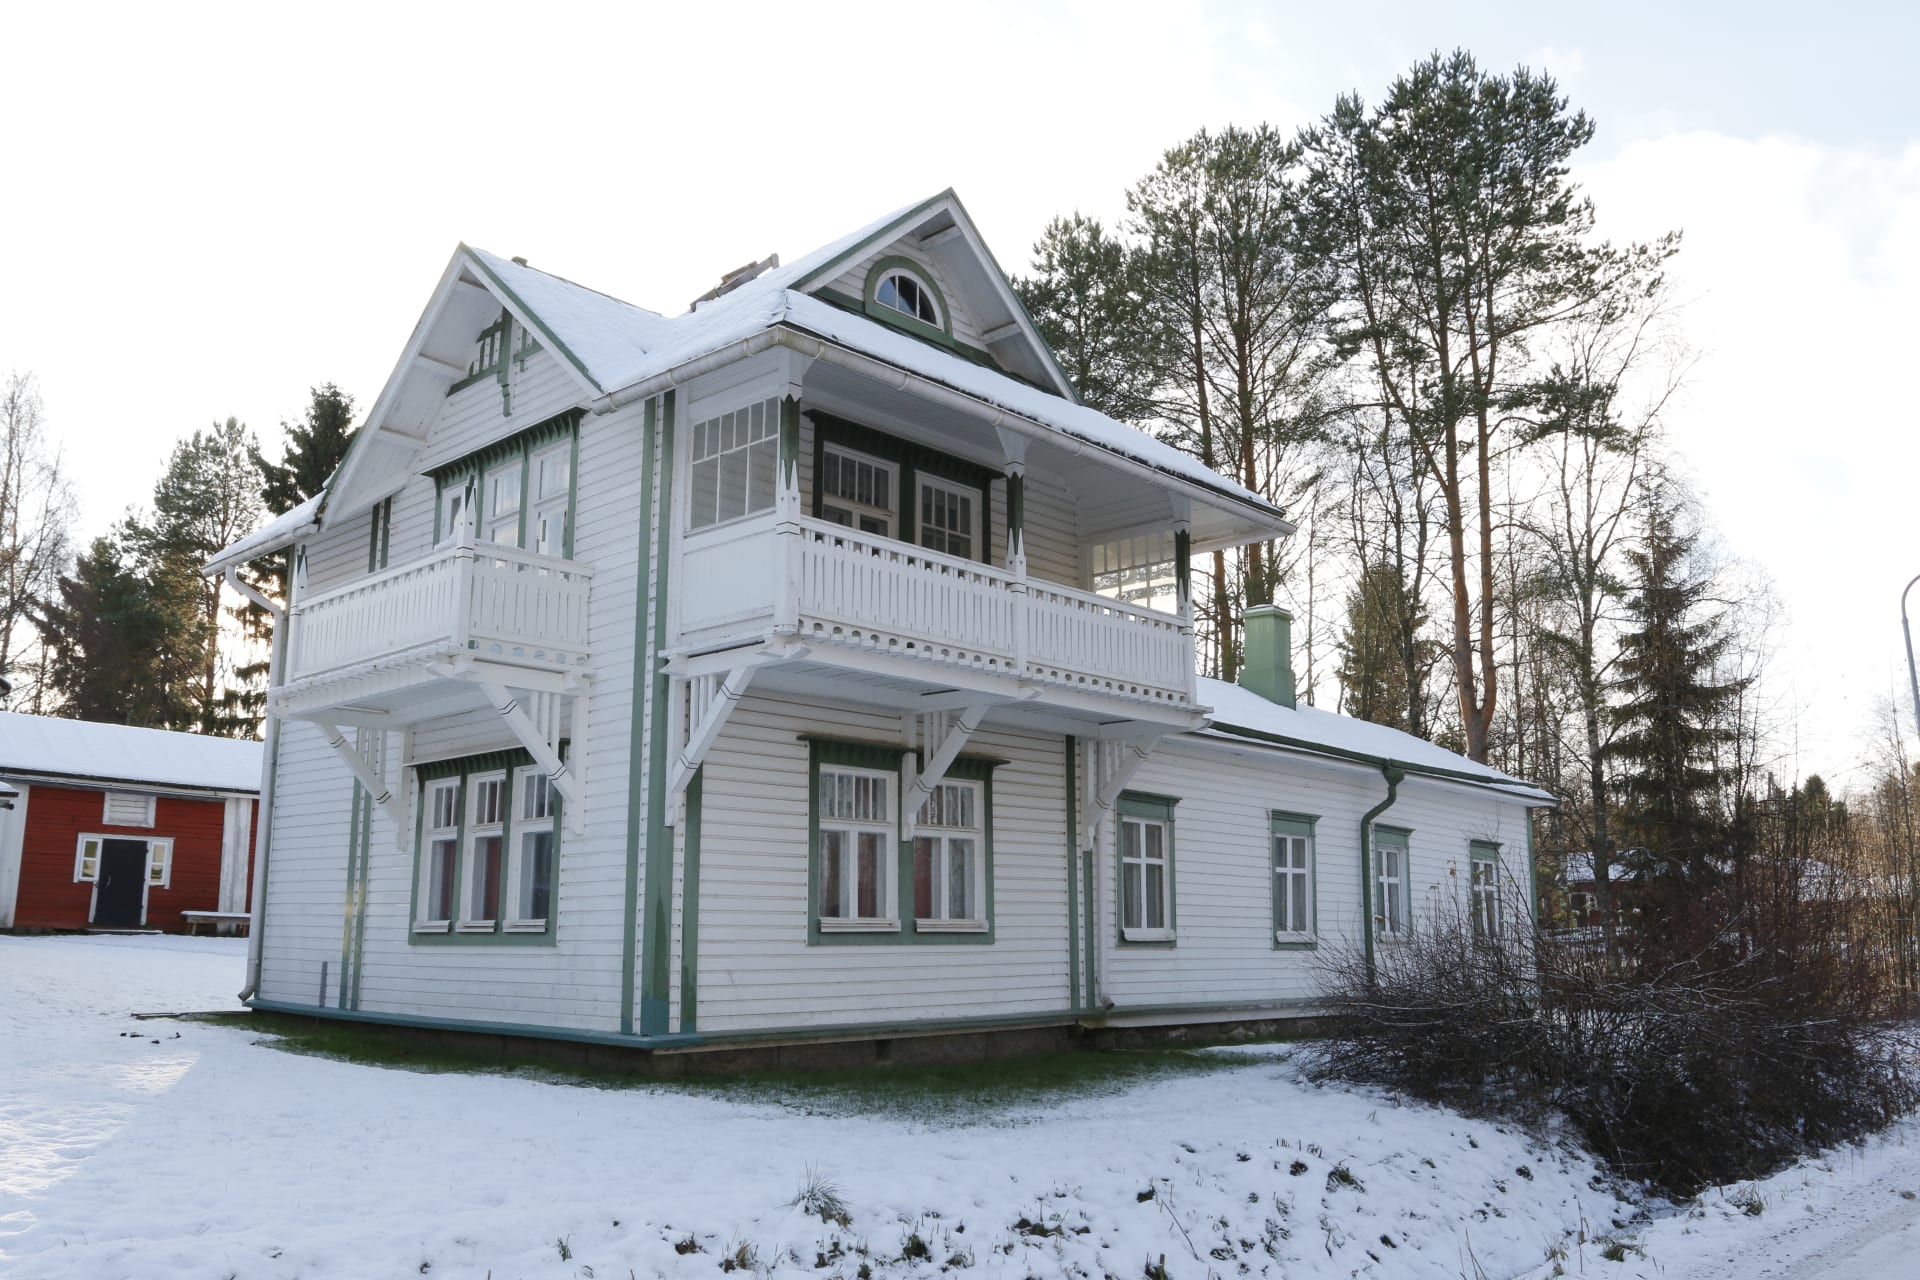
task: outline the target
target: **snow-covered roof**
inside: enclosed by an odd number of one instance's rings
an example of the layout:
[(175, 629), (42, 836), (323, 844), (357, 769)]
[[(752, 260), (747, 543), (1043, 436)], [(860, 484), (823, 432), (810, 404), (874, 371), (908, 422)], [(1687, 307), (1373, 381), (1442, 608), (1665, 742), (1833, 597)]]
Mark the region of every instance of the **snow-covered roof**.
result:
[(263, 748), (259, 742), (153, 729), (5, 712), (0, 712), (0, 776), (43, 776), (235, 792), (256, 792), (260, 785)]
[(1209, 726), (1202, 733), (1236, 737), (1235, 729), (1282, 740), (1284, 744), (1344, 757), (1358, 757), (1371, 762), (1392, 762), (1414, 773), (1500, 788), (1520, 797), (1543, 803), (1555, 802), (1552, 793), (1403, 731), (1304, 705), (1288, 708), (1235, 684), (1203, 677), (1199, 682), (1199, 701), (1213, 708)]
[(318, 528), (318, 519), (324, 498), (323, 494), (309, 499), (227, 547), (203, 566), (202, 573), (209, 575), (221, 572), (230, 565), (243, 564), (280, 549), (309, 535)]

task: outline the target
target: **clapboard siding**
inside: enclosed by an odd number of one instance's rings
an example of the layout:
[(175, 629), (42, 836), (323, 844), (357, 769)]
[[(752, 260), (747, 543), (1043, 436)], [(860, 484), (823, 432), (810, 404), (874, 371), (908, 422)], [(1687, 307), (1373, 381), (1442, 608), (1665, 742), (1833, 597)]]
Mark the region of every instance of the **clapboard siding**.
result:
[[(1100, 868), (1100, 931), (1102, 992), (1124, 1008), (1199, 1003), (1258, 1003), (1311, 999), (1317, 990), (1316, 954), (1273, 948), (1269, 816), (1275, 810), (1317, 816), (1315, 854), (1317, 920), (1323, 950), (1358, 944), (1363, 940), (1359, 825), (1362, 815), (1386, 796), (1386, 785), (1377, 770), (1258, 749), (1234, 752), (1179, 742), (1162, 748), (1138, 771), (1131, 789), (1175, 797), (1175, 904), (1178, 939), (1173, 947), (1128, 946), (1118, 942), (1114, 819), (1106, 818)], [(1487, 792), (1415, 778), (1402, 783), (1398, 802), (1376, 822), (1410, 829), (1410, 891), (1416, 918), (1466, 892), (1468, 841), (1488, 838), (1504, 843), (1512, 867), (1524, 866), (1525, 816), (1521, 806)], [(1524, 899), (1508, 908), (1525, 912)]]
[(808, 749), (800, 734), (827, 732), (854, 740), (897, 741), (898, 721), (850, 707), (820, 707), (769, 696), (749, 696), (705, 761), (699, 914), (699, 1027), (709, 1033), (779, 1027), (1059, 1012), (1069, 1004), (1065, 885), (1064, 745), (1062, 740), (981, 730), (968, 752), (1006, 761), (994, 774), (995, 941), (989, 945), (808, 945)]

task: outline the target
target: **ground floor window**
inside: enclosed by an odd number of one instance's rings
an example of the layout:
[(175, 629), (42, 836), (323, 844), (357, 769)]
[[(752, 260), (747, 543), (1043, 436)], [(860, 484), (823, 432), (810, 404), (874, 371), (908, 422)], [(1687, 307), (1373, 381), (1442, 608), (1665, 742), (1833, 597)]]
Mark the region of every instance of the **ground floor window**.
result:
[(1376, 826), (1373, 834), (1375, 873), (1374, 921), (1376, 929), (1383, 938), (1404, 938), (1409, 932), (1409, 831)]
[(1498, 879), (1499, 846), (1489, 842), (1474, 841), (1470, 847), (1470, 914), (1473, 938), (1478, 941), (1490, 941), (1498, 936), (1500, 927), (1500, 899)]
[(1315, 819), (1305, 815), (1274, 813), (1270, 818), (1273, 874), (1273, 922), (1275, 943), (1288, 944), (1312, 943), (1315, 937), (1314, 866), (1314, 841)]
[(165, 888), (170, 882), (173, 842), (171, 838), (144, 839), (83, 833), (77, 843), (74, 878), (76, 882), (97, 882), (102, 851), (108, 840), (120, 845), (137, 845), (145, 847), (145, 881), (150, 887)]
[(1171, 943), (1175, 936), (1174, 838), (1174, 799), (1127, 793), (1121, 797), (1118, 807), (1118, 898), (1121, 941)]
[(553, 909), (559, 869), (558, 826), (559, 795), (524, 750), (510, 750), (418, 765), (416, 864), (412, 934), (415, 941), (544, 941), (553, 937)]
[(911, 785), (917, 757), (899, 748), (818, 739), (810, 743), (810, 869), (809, 940), (815, 944), (842, 943), (991, 942), (993, 926), (992, 835), (992, 762), (962, 758), (929, 790)]

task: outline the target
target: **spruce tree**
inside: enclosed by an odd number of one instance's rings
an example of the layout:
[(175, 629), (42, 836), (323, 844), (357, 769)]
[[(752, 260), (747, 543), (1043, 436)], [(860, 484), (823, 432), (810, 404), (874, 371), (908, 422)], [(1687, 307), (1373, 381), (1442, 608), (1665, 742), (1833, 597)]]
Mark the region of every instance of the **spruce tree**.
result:
[(1719, 764), (1720, 751), (1736, 737), (1726, 718), (1748, 681), (1720, 676), (1731, 642), (1723, 616), (1709, 609), (1713, 578), (1694, 567), (1697, 535), (1678, 528), (1671, 502), (1658, 495), (1650, 502), (1643, 545), (1629, 554), (1634, 589), (1627, 605), (1630, 630), (1622, 636), (1612, 715), (1617, 731), (1605, 754), (1615, 768), (1614, 787), (1625, 840), (1646, 852), (1629, 859), (1640, 863), (1636, 869), (1681, 887), (1704, 884), (1727, 849), (1728, 822), (1719, 794), (1725, 777)]
[(98, 537), (76, 562), (72, 573), (58, 578), (57, 599), (44, 602), (36, 620), (45, 654), (45, 679), (61, 699), (59, 715), (86, 720), (172, 729), (199, 729), (201, 626), (195, 583), (181, 580), (178, 565), (143, 566), (132, 546), (144, 536), (125, 523), (108, 536)]
[(249, 446), (250, 458), (262, 481), (261, 496), (269, 513), (280, 516), (319, 493), (344, 458), (353, 438), (353, 398), (331, 382), (310, 389), (310, 402), (303, 422), (281, 422), (286, 439), (279, 464), (268, 461), (255, 443)]

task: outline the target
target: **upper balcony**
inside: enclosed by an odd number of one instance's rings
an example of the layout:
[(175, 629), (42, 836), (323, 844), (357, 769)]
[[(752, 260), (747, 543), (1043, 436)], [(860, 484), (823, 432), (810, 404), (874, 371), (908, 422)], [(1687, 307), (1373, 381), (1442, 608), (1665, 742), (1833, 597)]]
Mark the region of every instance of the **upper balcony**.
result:
[(857, 673), (1144, 718), (1184, 718), (1195, 710), (1193, 636), (1188, 620), (1035, 577), (804, 516), (781, 520), (772, 516), (744, 521), (690, 543), (680, 565), (681, 637), (688, 651), (732, 651), (745, 642), (766, 641), (804, 661), (841, 669), (840, 678)]
[(588, 610), (592, 568), (574, 561), (488, 544), (474, 545), (470, 538), (410, 563), (375, 573), (293, 604), (282, 683), (270, 693), (270, 709), (277, 715), (348, 721), (370, 715), (399, 724), (447, 712), (449, 703), (477, 701), (472, 678), (507, 680), (520, 687), (560, 689), (577, 679), (588, 663)]

